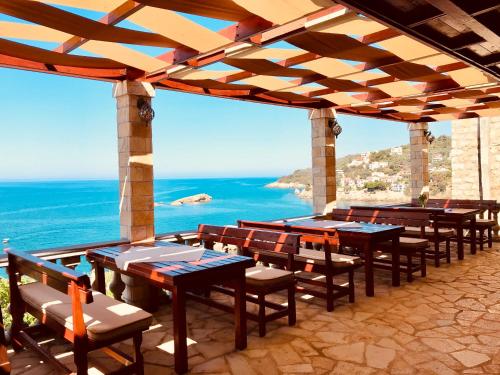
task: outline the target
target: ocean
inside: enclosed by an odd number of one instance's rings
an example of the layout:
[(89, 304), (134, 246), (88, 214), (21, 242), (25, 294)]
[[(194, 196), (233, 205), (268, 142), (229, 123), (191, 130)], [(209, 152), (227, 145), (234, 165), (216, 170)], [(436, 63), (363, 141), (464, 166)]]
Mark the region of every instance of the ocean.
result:
[[(118, 181), (104, 180), (97, 181), (9, 182), (0, 182), (0, 241), (9, 238), (8, 244), (2, 246), (28, 251), (117, 239), (119, 238)], [(155, 224), (157, 233), (196, 229), (198, 224), (202, 223), (219, 225), (235, 223), (237, 219), (266, 220), (312, 214), (312, 203), (297, 198), (292, 190), (284, 189), (269, 189), (264, 186), (277, 178), (220, 178), (215, 179), (157, 179), (154, 186), (155, 202), (165, 204), (155, 207)], [(170, 206), (170, 201), (200, 193), (206, 193), (213, 197), (212, 202), (196, 205)]]

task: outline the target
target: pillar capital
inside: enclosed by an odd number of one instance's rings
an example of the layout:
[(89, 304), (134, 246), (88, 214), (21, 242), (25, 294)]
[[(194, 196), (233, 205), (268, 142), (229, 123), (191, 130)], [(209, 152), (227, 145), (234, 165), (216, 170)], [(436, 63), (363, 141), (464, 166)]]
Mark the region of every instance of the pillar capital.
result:
[(127, 95), (131, 95), (147, 97), (151, 97), (151, 98), (155, 96), (155, 89), (152, 84), (147, 82), (129, 81), (120, 81), (113, 84), (113, 97), (117, 98), (123, 96)]
[(417, 122), (415, 123), (411, 122), (407, 124), (410, 131), (415, 130), (428, 130), (428, 123), (426, 122)]
[(321, 108), (319, 109), (313, 109), (309, 111), (309, 119), (312, 120), (322, 118), (332, 118), (336, 117), (336, 113), (335, 109), (331, 108)]

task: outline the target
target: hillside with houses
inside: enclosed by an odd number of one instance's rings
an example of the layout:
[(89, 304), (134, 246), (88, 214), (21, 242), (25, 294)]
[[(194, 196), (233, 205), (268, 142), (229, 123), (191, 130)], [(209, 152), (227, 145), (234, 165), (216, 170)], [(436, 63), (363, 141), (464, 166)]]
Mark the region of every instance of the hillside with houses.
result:
[[(337, 183), (338, 199), (348, 199), (357, 200), (361, 195), (361, 199), (386, 200), (403, 199), (409, 195), (410, 159), (409, 144), (375, 151), (349, 155), (337, 159)], [(447, 136), (439, 136), (430, 146), (429, 159), (430, 165), (431, 195), (435, 197), (449, 195), (451, 187), (451, 164), (450, 160), (451, 138)], [(268, 185), (268, 187), (283, 188), (291, 188), (295, 189), (296, 194), (303, 198), (311, 198), (312, 173), (310, 168), (297, 170), (290, 174), (279, 179), (274, 183)]]

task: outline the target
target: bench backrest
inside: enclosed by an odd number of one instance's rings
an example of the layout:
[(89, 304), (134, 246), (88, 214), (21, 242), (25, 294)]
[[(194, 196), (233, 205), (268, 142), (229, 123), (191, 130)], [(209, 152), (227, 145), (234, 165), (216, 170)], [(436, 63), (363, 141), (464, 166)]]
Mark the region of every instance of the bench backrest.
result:
[[(456, 208), (473, 209), (477, 209), (481, 210), (481, 217), (487, 211), (488, 218), (492, 219), (495, 213), (498, 213), (500, 207), (496, 200), (474, 200), (452, 199), (428, 199), (425, 207), (446, 208)], [(412, 204), (418, 204), (413, 199)]]
[(281, 222), (262, 222), (258, 221), (238, 220), (238, 227), (245, 228), (255, 228), (297, 234), (301, 236), (301, 241), (315, 243), (324, 245), (326, 244), (335, 246), (339, 244), (337, 232), (335, 228), (313, 228), (301, 225), (300, 221), (296, 223), (293, 220)]
[[(72, 305), (72, 314), (73, 328), (71, 334), (74, 338), (86, 339), (87, 333), (84, 321), (82, 303), (88, 304), (93, 302), (90, 280), (88, 276), (72, 269), (39, 258), (30, 254), (17, 250), (7, 249), (9, 282), (11, 302), (11, 309), (17, 310), (17, 314), (23, 314), (25, 302), (22, 298), (18, 284), (21, 280), (21, 276), (26, 275), (46, 285), (70, 296)], [(44, 321), (45, 316), (43, 312), (35, 308), (37, 314), (41, 315), (36, 317)]]
[(242, 220), (238, 220), (238, 227), (243, 228), (255, 228), (263, 230), (270, 230), (280, 232), (298, 234), (303, 242), (310, 242), (318, 244), (321, 244), (325, 253), (325, 261), (326, 269), (329, 270), (333, 269), (332, 256), (331, 257), (332, 252), (337, 252), (339, 243), (337, 231), (333, 228), (309, 228), (304, 226), (296, 225), (294, 225), (294, 221), (277, 223), (273, 222), (265, 222)]
[(390, 209), (357, 208), (356, 208), (349, 209), (335, 209), (327, 215), (333, 220), (362, 222), (367, 223), (396, 225), (418, 227), (424, 228), (431, 224), (431, 213), (423, 212), (407, 212)]
[(281, 253), (287, 255), (287, 268), (291, 270), (294, 269), (294, 255), (299, 254), (300, 242), (300, 236), (295, 234), (284, 233), (273, 231), (269, 231), (254, 229), (248, 229), (200, 224), (198, 228), (198, 239), (203, 242), (205, 248), (213, 249), (215, 243), (220, 243), (224, 245), (233, 245), (237, 247), (242, 255), (251, 256), (257, 261), (267, 257), (266, 254), (277, 253)]
[(20, 281), (20, 277), (24, 274), (65, 294), (72, 295), (71, 286), (73, 283), (77, 288), (82, 302), (87, 303), (93, 302), (90, 281), (89, 277), (84, 274), (67, 267), (47, 261), (25, 252), (11, 249), (7, 249), (9, 264), (9, 277), (13, 276), (16, 281)]

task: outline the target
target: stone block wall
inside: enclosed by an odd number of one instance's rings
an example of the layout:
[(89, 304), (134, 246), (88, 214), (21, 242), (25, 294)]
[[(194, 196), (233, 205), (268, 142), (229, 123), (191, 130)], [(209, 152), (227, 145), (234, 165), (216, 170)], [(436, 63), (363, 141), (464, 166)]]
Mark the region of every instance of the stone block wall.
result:
[(483, 199), (495, 199), (500, 200), (500, 116), (478, 119), (476, 118), (452, 121), (452, 147), (450, 156), (452, 168), (452, 198), (457, 199), (480, 199), (479, 186), (478, 147), (478, 120), (479, 122), (481, 145), (481, 159), (483, 194)]

